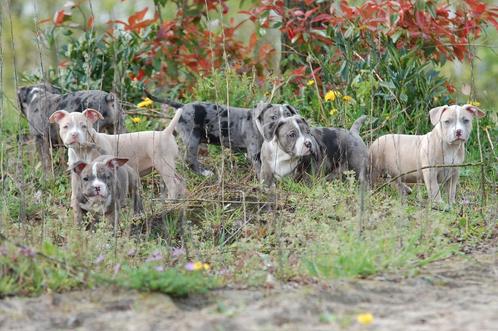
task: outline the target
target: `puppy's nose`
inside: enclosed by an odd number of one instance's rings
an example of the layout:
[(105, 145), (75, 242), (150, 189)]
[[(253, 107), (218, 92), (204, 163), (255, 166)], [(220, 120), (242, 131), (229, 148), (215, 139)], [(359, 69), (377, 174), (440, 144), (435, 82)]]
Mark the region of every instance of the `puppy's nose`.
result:
[(456, 130), (456, 136), (458, 137), (462, 136), (463, 133), (461, 129), (457, 129), (459, 130)]
[(304, 142), (304, 146), (308, 148), (309, 149), (311, 149), (312, 146), (311, 141), (308, 140)]
[(97, 193), (100, 192), (101, 189), (100, 186), (96, 186), (95, 189)]
[(71, 135), (72, 138), (76, 138), (78, 135), (78, 133), (77, 132), (73, 132)]

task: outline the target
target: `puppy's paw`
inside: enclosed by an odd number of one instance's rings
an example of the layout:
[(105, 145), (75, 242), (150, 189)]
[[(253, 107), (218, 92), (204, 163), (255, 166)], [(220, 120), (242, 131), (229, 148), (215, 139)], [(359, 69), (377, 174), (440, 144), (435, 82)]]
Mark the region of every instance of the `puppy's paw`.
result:
[(202, 169), (200, 173), (202, 176), (209, 177), (213, 176), (215, 174), (211, 171), (206, 169)]
[(448, 212), (452, 210), (452, 205), (448, 203), (442, 202), (444, 201), (440, 201), (438, 202), (434, 202), (432, 205), (432, 209), (435, 210), (444, 212)]
[(412, 193), (412, 189), (406, 184), (401, 182), (398, 183), (398, 188), (401, 194), (404, 196), (410, 195)]

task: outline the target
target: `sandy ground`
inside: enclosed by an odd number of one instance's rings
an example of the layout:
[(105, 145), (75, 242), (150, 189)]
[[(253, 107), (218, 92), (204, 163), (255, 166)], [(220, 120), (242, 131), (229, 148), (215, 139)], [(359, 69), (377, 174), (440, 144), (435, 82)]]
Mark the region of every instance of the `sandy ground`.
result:
[[(174, 300), (162, 294), (144, 294), (120, 290), (100, 289), (58, 294), (48, 294), (35, 298), (8, 298), (0, 301), (0, 330), (120, 330), (297, 330), (438, 330), (498, 330), (498, 255), (495, 248), (492, 253), (481, 253), (463, 257), (456, 257), (429, 265), (413, 277), (403, 277), (398, 274), (359, 280), (338, 280), (303, 286), (291, 283), (276, 286), (271, 289), (222, 289), (180, 300)], [(359, 324), (356, 320), (357, 313), (372, 312), (375, 321), (368, 326)]]

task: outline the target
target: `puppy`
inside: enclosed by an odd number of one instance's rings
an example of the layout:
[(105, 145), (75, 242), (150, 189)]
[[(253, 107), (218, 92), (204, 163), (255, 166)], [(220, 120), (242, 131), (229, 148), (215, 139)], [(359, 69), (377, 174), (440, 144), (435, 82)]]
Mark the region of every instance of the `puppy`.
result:
[(288, 104), (277, 105), (260, 102), (255, 109), (231, 107), (199, 102), (186, 104), (182, 104), (177, 102), (158, 98), (145, 91), (146, 95), (153, 100), (170, 106), (177, 109), (182, 107), (183, 113), (176, 129), (186, 147), (186, 162), (194, 172), (207, 176), (212, 176), (212, 172), (202, 167), (198, 160), (198, 152), (200, 143), (206, 143), (225, 146), (235, 151), (246, 151), (257, 176), (260, 172), (261, 165), (260, 152), (264, 138), (269, 136), (279, 118), (295, 115), (299, 112)]
[(21, 113), (27, 118), (27, 109), (32, 98), (40, 91), (44, 92), (45, 91), (54, 94), (58, 95), (62, 94), (62, 90), (54, 85), (47, 83), (41, 83), (30, 86), (20, 87), (17, 91), (17, 95), (19, 103)]
[(117, 158), (111, 155), (102, 155), (88, 163), (84, 161), (79, 161), (73, 164), (71, 168), (75, 175), (76, 179), (75, 191), (77, 212), (79, 225), (81, 222), (83, 212), (90, 212), (97, 215), (105, 215), (108, 219), (112, 220), (115, 212), (126, 205), (128, 196), (132, 197), (134, 214), (142, 211), (142, 205), (139, 193), (139, 178), (137, 172), (131, 167), (125, 164), (128, 160), (124, 158)]
[(28, 120), (30, 133), (35, 139), (37, 149), (41, 159), (44, 170), (49, 174), (51, 171), (51, 161), (50, 146), (59, 144), (56, 126), (50, 125), (48, 119), (57, 109), (64, 109), (68, 112), (81, 112), (87, 108), (95, 108), (102, 112), (103, 118), (94, 124), (97, 130), (107, 130), (108, 132), (119, 133), (124, 132), (123, 121), (123, 113), (114, 94), (96, 90), (81, 91), (65, 94), (55, 94), (50, 91), (58, 91), (54, 86), (41, 84), (33, 86), (25, 87), (20, 88), (17, 92), (21, 110)]
[(396, 177), (408, 173), (397, 179), (396, 184), (402, 194), (410, 193), (412, 189), (404, 183), (412, 184), (424, 182), (431, 200), (439, 204), (443, 202), (440, 185), (444, 185), (448, 195), (450, 204), (455, 202), (457, 185), (459, 177), (459, 168), (423, 168), (438, 165), (456, 165), (464, 163), (465, 149), (465, 143), (469, 138), (472, 127), (472, 119), (476, 117), (480, 118), (486, 115), (479, 108), (467, 104), (462, 106), (457, 105), (447, 106), (442, 106), (431, 109), (429, 113), (431, 122), (434, 127), (432, 131), (424, 135), (413, 135), (389, 134), (380, 137), (371, 144), (369, 151), (369, 159), (373, 181), (378, 181), (379, 177), (384, 176)]
[(274, 184), (273, 179), (279, 179), (294, 172), (298, 167), (304, 172), (319, 172), (331, 177), (340, 176), (344, 170), (354, 170), (360, 181), (364, 183), (367, 169), (367, 148), (359, 135), (359, 130), (367, 116), (362, 116), (356, 120), (350, 131), (334, 128), (316, 128), (310, 129), (306, 121), (301, 116), (294, 116), (280, 120), (275, 127), (272, 140), (268, 140), (263, 143), (261, 155), (262, 165), (260, 178), (263, 184), (268, 186)]
[(159, 172), (168, 190), (168, 198), (175, 199), (183, 195), (185, 188), (183, 181), (176, 173), (176, 160), (178, 156), (178, 147), (173, 135), (173, 131), (182, 114), (182, 110), (178, 110), (166, 129), (162, 131), (146, 131), (113, 135), (98, 132), (93, 128), (93, 124), (103, 117), (96, 109), (88, 109), (81, 113), (75, 112), (71, 113), (61, 110), (54, 112), (50, 118), (50, 122), (59, 124), (59, 134), (65, 146), (76, 150), (79, 145), (93, 143), (106, 154), (129, 159), (128, 164), (141, 175), (148, 173), (153, 168)]

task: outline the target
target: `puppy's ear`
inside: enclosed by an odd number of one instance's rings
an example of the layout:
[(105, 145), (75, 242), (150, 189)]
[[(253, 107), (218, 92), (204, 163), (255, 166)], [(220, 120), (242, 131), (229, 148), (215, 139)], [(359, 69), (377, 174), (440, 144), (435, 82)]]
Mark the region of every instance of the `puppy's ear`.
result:
[(254, 116), (255, 120), (260, 121), (260, 118), (264, 111), (271, 107), (271, 105), (272, 104), (261, 101), (260, 101), (256, 107), (254, 111)]
[(20, 110), (23, 115), (26, 116), (26, 111), (24, 105), (24, 104), (28, 102), (26, 101), (27, 95), (26, 88), (24, 87), (22, 87), (17, 90), (17, 94)]
[(271, 123), (268, 127), (269, 131), (265, 129), (265, 135), (269, 136), (264, 138), (267, 140), (272, 140), (278, 133), (279, 128), (285, 123), (285, 118), (282, 118), (277, 121)]
[(107, 167), (111, 169), (114, 169), (122, 166), (126, 163), (127, 163), (129, 159), (125, 158), (110, 158), (106, 163)]
[(78, 175), (80, 175), (83, 170), (88, 164), (82, 161), (77, 161), (71, 168), (71, 170)]
[(287, 108), (286, 109), (290, 111), (292, 115), (290, 116), (295, 115), (299, 115), (299, 113), (297, 109), (290, 105), (286, 104), (283, 105)]
[(467, 104), (465, 104), (462, 108), (470, 112), (475, 116), (479, 118), (481, 118), (485, 116), (485, 112), (484, 112), (477, 107), (473, 105)]
[(49, 117), (49, 122), (52, 123), (58, 123), (65, 117), (70, 114), (67, 111), (63, 110), (59, 110), (55, 112)]
[(87, 109), (82, 112), (82, 113), (92, 124), (100, 120), (104, 119), (104, 118), (101, 113), (94, 109), (90, 108)]
[(447, 110), (448, 106), (449, 105), (445, 105), (443, 106), (442, 106), (434, 108), (429, 111), (430, 117), (431, 122), (434, 127), (437, 123), (439, 123), (441, 117), (444, 111)]

